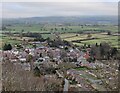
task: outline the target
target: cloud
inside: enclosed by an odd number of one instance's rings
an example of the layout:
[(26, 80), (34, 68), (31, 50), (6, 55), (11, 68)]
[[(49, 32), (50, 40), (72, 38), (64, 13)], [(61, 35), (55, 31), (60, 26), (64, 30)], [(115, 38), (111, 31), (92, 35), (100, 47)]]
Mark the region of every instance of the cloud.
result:
[[(9, 0), (9, 2), (119, 2), (119, 0)], [(8, 2), (8, 0), (4, 0), (3, 2)]]
[(42, 16), (73, 16), (90, 15), (118, 15), (118, 5), (116, 1), (116, 3), (114, 2), (35, 2), (37, 3), (33, 2), (31, 3), (25, 2), (27, 3), (20, 2), (22, 3), (3, 3), (2, 11), (3, 13), (3, 17), (12, 18), (21, 17), (25, 17)]

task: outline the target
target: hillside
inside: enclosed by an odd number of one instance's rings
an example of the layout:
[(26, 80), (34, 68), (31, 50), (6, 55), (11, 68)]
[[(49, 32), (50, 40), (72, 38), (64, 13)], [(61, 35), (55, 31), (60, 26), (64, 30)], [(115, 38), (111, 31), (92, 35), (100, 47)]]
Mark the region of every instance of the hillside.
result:
[(117, 16), (84, 16), (78, 17), (72, 16), (74, 17), (69, 16), (71, 17), (36, 17), (22, 18), (5, 19), (2, 19), (2, 23), (3, 25), (6, 24), (21, 24), (25, 23), (24, 24), (28, 23), (30, 24), (34, 24), (43, 23), (41, 24), (46, 23), (74, 23), (78, 24), (76, 23), (83, 24), (117, 24), (118, 18), (117, 20)]

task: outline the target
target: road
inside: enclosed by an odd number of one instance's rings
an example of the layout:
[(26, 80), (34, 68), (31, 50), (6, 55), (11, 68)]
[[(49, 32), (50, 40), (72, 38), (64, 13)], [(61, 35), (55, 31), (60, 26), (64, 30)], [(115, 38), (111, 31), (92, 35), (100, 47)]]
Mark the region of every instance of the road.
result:
[(69, 81), (65, 78), (64, 80), (65, 82), (63, 91), (68, 91), (69, 83)]
[[(64, 82), (65, 82), (63, 92), (68, 91), (69, 86), (69, 82), (65, 77)], [(56, 69), (56, 73), (57, 73), (59, 77), (64, 78), (63, 74), (62, 76)]]

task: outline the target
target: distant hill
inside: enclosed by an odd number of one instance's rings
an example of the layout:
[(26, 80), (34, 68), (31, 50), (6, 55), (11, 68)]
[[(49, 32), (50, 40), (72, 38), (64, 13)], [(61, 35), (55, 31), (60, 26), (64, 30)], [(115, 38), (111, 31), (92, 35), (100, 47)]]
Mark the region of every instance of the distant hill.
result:
[(118, 20), (117, 16), (83, 16), (81, 17), (36, 17), (22, 18), (16, 18), (6, 19), (2, 19), (2, 24), (29, 24), (27, 23), (31, 24), (35, 24), (42, 23), (40, 24), (45, 23), (74, 23), (78, 24), (76, 23), (83, 24), (114, 24), (114, 25), (118, 24)]

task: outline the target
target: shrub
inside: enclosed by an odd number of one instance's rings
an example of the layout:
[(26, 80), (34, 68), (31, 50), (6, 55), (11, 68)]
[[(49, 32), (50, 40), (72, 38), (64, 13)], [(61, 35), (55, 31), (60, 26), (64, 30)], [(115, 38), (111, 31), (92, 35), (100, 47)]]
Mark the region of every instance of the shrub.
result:
[(36, 76), (40, 76), (40, 71), (38, 67), (35, 67), (34, 70), (34, 75)]

